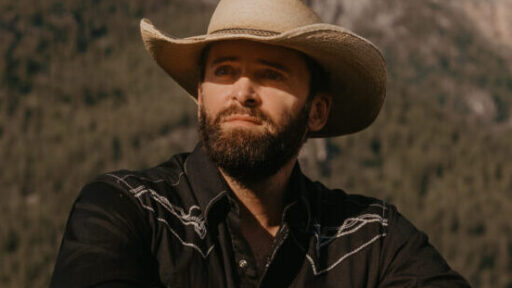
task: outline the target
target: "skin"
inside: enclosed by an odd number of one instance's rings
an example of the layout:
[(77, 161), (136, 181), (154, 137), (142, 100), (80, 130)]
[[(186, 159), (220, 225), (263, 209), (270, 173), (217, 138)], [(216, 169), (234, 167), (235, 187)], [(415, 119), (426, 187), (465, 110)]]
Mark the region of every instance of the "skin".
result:
[[(208, 115), (215, 115), (233, 105), (260, 110), (278, 126), (282, 126), (288, 114), (297, 115), (303, 108), (307, 101), (310, 82), (310, 75), (305, 61), (301, 54), (291, 49), (243, 40), (218, 42), (211, 47), (206, 61), (204, 82), (198, 85), (198, 104), (203, 106)], [(271, 235), (275, 236), (280, 226), (283, 204), (283, 199), (292, 170), (297, 160), (297, 154), (275, 174), (257, 184), (247, 185), (238, 182), (227, 174), (221, 168), (221, 173), (234, 193), (250, 214), (251, 218)], [(244, 114), (235, 114), (222, 119), (220, 126), (223, 133), (228, 133), (233, 129), (247, 129), (253, 133), (261, 133), (266, 130), (275, 134), (274, 128), (263, 121)], [(314, 97), (311, 104), (307, 125), (308, 131), (318, 131), (324, 127), (330, 110), (331, 100), (327, 95), (319, 94)]]

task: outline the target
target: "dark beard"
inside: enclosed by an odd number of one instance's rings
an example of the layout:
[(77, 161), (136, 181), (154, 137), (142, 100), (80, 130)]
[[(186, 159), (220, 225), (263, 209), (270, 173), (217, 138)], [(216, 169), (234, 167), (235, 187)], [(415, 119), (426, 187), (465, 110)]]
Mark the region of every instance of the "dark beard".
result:
[[(306, 105), (297, 116), (288, 115), (284, 126), (278, 127), (265, 115), (261, 111), (237, 106), (232, 106), (222, 111), (213, 119), (205, 111), (204, 107), (200, 106), (199, 133), (203, 144), (210, 159), (227, 174), (242, 184), (250, 185), (272, 176), (294, 157), (297, 155), (305, 139), (309, 110)], [(275, 135), (266, 129), (263, 133), (257, 133), (243, 129), (232, 129), (227, 132), (221, 130), (220, 123), (224, 117), (237, 113), (250, 115), (257, 118), (275, 129)]]

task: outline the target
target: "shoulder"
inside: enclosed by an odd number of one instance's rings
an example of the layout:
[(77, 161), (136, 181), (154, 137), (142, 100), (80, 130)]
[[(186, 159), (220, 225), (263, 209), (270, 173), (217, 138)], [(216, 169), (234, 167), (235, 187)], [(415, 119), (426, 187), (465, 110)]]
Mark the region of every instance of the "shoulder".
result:
[[(154, 245), (154, 236), (160, 229), (158, 219), (167, 220), (161, 217), (172, 202), (163, 195), (175, 195), (169, 198), (179, 199), (177, 191), (172, 184), (180, 179), (186, 155), (177, 155), (168, 161), (152, 168), (138, 171), (123, 170), (110, 172), (98, 176), (83, 187), (73, 206), (66, 226), (52, 282), (52, 286), (72, 287), (78, 284), (90, 286), (116, 279), (126, 279), (126, 283), (139, 280), (153, 281), (155, 265), (154, 254), (159, 247)], [(168, 221), (169, 226), (174, 223)]]
[(319, 223), (328, 223), (342, 227), (355, 225), (361, 228), (369, 229), (376, 233), (380, 234), (383, 239), (385, 238), (389, 241), (393, 241), (396, 244), (406, 242), (413, 235), (426, 236), (423, 232), (419, 230), (407, 219), (401, 214), (396, 206), (384, 200), (376, 198), (355, 194), (349, 194), (343, 190), (339, 189), (329, 189), (319, 182), (315, 182), (316, 190), (319, 196), (319, 209), (321, 217)]
[(95, 183), (103, 183), (114, 187), (122, 191), (133, 193), (142, 186), (149, 186), (149, 187), (160, 184), (170, 184), (170, 186), (177, 186), (184, 174), (184, 163), (188, 154), (189, 153), (182, 153), (174, 156), (169, 160), (154, 167), (141, 170), (120, 170), (108, 172), (98, 176), (88, 184)]
[(407, 243), (417, 238), (418, 241), (426, 241), (428, 238), (400, 213), (394, 205), (380, 199), (361, 195), (349, 194), (340, 189), (329, 189), (320, 183), (316, 182), (310, 184), (315, 185), (316, 203), (317, 207), (313, 214), (314, 233), (317, 234), (319, 239), (328, 239), (330, 243), (334, 240), (341, 241), (355, 241), (365, 246), (373, 243), (377, 250), (389, 250), (388, 252), (395, 251)]
[(314, 274), (318, 275), (335, 270), (339, 273), (347, 273), (346, 278), (356, 279), (362, 278), (364, 283), (373, 283), (385, 286), (401, 287), (405, 286), (424, 287), (468, 287), (463, 278), (450, 268), (439, 253), (428, 241), (428, 237), (398, 212), (395, 206), (379, 199), (360, 195), (351, 195), (339, 189), (329, 189), (318, 182), (308, 182), (311, 201), (313, 219), (312, 226), (315, 242), (314, 249), (310, 249), (307, 256)]
[(185, 178), (184, 167), (184, 163), (188, 154), (179, 154), (174, 156), (169, 160), (161, 164), (154, 167), (142, 170), (120, 170), (108, 172), (100, 175), (96, 177), (82, 188), (74, 206), (85, 204), (113, 211), (119, 210), (119, 213), (132, 213), (136, 209), (138, 215), (144, 217), (149, 212), (155, 212), (156, 203), (164, 201), (164, 198), (173, 201), (182, 202), (182, 194), (176, 185)]
[(315, 192), (313, 196), (315, 198), (317, 209), (316, 213), (319, 217), (318, 222), (341, 222), (353, 219), (366, 219), (370, 218), (377, 222), (383, 226), (387, 226), (391, 216), (396, 213), (396, 207), (383, 200), (362, 195), (350, 194), (341, 189), (329, 189), (319, 182), (311, 182)]

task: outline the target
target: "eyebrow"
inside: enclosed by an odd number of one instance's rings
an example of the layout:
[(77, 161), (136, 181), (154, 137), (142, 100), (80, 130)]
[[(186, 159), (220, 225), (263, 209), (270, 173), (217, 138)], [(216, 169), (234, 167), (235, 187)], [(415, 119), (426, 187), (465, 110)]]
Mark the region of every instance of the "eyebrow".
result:
[[(280, 63), (263, 59), (258, 59), (257, 62), (266, 66), (268, 66), (284, 72), (289, 74), (290, 70), (290, 69)], [(224, 56), (226, 57), (221, 57), (217, 58), (212, 61), (212, 65), (215, 65), (220, 63), (234, 61), (238, 61), (239, 59), (238, 57), (232, 56)]]
[(266, 60), (262, 59), (258, 59), (258, 61), (257, 62), (267, 66), (269, 66), (278, 70), (282, 71), (289, 74), (290, 70), (289, 68), (285, 66), (280, 63)]
[(212, 65), (214, 65), (225, 62), (233, 61), (237, 61), (239, 58), (232, 56), (227, 56), (225, 57), (221, 57), (217, 58), (212, 61)]

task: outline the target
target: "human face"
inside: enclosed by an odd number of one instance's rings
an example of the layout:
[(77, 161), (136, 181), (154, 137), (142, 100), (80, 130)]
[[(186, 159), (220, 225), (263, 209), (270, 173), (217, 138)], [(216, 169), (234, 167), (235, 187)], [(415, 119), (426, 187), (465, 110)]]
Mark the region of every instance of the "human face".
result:
[(218, 44), (211, 48), (205, 69), (205, 81), (199, 89), (199, 117), (201, 137), (210, 158), (227, 173), (241, 182), (256, 181), (274, 174), (297, 154), (305, 138), (308, 115), (308, 110), (305, 106), (309, 85), (309, 72), (301, 55), (288, 49), (248, 42), (237, 41)]
[[(217, 115), (222, 111), (232, 106), (242, 107), (260, 112), (280, 128), (289, 115), (296, 115), (305, 105), (309, 91), (310, 79), (308, 68), (303, 56), (297, 52), (286, 48), (248, 41), (239, 40), (237, 41), (224, 41), (211, 46), (205, 63), (204, 80), (199, 89), (199, 105), (205, 107), (207, 113), (211, 115)], [(266, 129), (276, 133), (275, 129), (269, 125), (267, 121), (259, 121), (242, 113), (236, 113), (225, 118), (221, 125), (223, 130), (241, 128), (250, 129), (256, 133)]]

